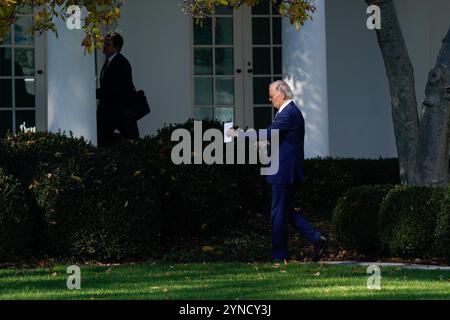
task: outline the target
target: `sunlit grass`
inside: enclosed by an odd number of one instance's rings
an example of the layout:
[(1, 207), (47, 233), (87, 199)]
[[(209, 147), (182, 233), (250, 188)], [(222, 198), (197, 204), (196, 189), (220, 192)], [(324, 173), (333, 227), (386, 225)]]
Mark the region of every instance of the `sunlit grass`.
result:
[(68, 290), (66, 284), (67, 278), (65, 266), (57, 266), (50, 272), (46, 269), (10, 269), (0, 270), (0, 299), (183, 299), (331, 299), (450, 299), (450, 271), (405, 270), (398, 268), (382, 268), (382, 291), (368, 291), (366, 269), (362, 267), (320, 265), (316, 264), (290, 264), (287, 268), (275, 269), (269, 264), (251, 264), (213, 263), (211, 264), (148, 264), (108, 267), (110, 266), (81, 266), (81, 290)]

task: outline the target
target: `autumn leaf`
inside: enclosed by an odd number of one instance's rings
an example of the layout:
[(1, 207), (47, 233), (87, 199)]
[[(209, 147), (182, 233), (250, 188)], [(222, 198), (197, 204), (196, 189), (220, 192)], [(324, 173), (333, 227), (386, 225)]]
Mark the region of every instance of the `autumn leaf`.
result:
[(71, 175), (71, 176), (70, 178), (76, 182), (81, 183), (82, 181), (82, 179), (78, 176)]
[(202, 249), (202, 251), (206, 253), (214, 251), (214, 248), (210, 246), (203, 246)]

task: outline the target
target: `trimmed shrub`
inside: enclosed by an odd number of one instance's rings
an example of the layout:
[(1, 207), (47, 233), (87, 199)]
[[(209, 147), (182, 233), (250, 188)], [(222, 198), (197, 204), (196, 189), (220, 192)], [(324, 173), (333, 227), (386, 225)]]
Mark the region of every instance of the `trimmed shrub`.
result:
[(93, 145), (87, 143), (86, 139), (80, 138), (74, 138), (71, 132), (67, 135), (64, 133), (50, 133), (46, 132), (26, 133), (21, 132), (15, 135), (9, 135), (4, 139), (0, 145), (0, 151), (2, 155), (0, 161), (0, 165), (4, 167), (25, 186), (29, 186), (42, 170), (50, 170), (56, 167), (62, 161), (69, 161), (76, 162), (88, 154), (94, 153), (96, 149)]
[(442, 192), (442, 196), (440, 200), (440, 209), (437, 213), (436, 225), (435, 238), (435, 246), (436, 252), (438, 256), (444, 258), (450, 264), (450, 188), (444, 191), (446, 192)]
[(355, 249), (365, 254), (372, 254), (380, 252), (380, 242), (378, 234), (378, 224), (380, 205), (384, 197), (393, 187), (389, 185), (376, 185), (374, 186), (362, 186), (349, 189), (339, 200), (333, 214), (332, 222), (336, 238), (346, 249)]
[[(30, 197), (30, 209), (43, 223), (38, 230), (44, 242), (37, 242), (42, 248), (43, 253), (57, 257), (72, 257), (105, 260), (143, 259), (156, 255), (167, 242), (180, 241), (180, 237), (207, 237), (222, 236), (247, 227), (247, 222), (256, 212), (267, 213), (270, 209), (270, 187), (260, 174), (258, 165), (174, 165), (171, 160), (172, 147), (179, 143), (170, 141), (173, 130), (183, 128), (193, 133), (194, 124), (192, 120), (183, 124), (167, 126), (160, 130), (157, 135), (134, 142), (120, 141), (115, 147), (98, 149), (83, 140), (59, 133), (23, 133), (8, 137), (0, 144), (1, 164), (21, 182), (25, 194)], [(398, 165), (396, 160), (313, 159), (305, 161), (306, 180), (297, 196), (297, 201), (306, 212), (318, 217), (330, 217), (339, 196), (350, 187), (368, 184), (398, 183)], [(210, 128), (223, 129), (221, 122), (203, 121), (203, 133)], [(203, 142), (204, 147), (211, 142)]]
[(399, 186), (390, 191), (386, 196), (381, 205), (379, 225), (379, 233), (382, 244), (392, 255), (405, 256), (428, 256), (433, 253), (434, 239), (434, 235), (436, 223), (436, 214), (439, 209), (439, 202), (435, 200), (441, 196), (441, 189), (425, 187), (417, 187)]
[[(160, 130), (155, 137), (142, 139), (132, 144), (126, 142), (115, 147), (115, 151), (128, 149), (129, 161), (133, 163), (139, 163), (148, 170), (153, 170), (157, 178), (157, 193), (160, 200), (163, 213), (163, 238), (167, 241), (176, 240), (180, 237), (224, 235), (242, 225), (242, 209), (240, 193), (248, 192), (248, 185), (245, 189), (241, 188), (240, 177), (234, 169), (235, 166), (217, 165), (173, 165), (171, 158), (172, 147), (179, 142), (171, 142), (171, 135), (174, 129), (185, 129), (191, 132), (193, 138), (193, 120), (182, 125), (166, 127)], [(212, 128), (221, 129), (222, 125), (217, 122), (203, 122), (203, 132)]]
[(119, 155), (107, 150), (88, 156), (75, 163), (70, 162), (62, 163), (55, 169), (39, 177), (33, 189), (39, 206), (43, 209), (49, 237), (49, 251), (54, 255), (60, 257), (74, 257), (82, 259), (95, 259), (105, 261), (120, 261), (132, 259), (144, 260), (154, 255), (159, 245), (161, 212), (155, 190), (155, 179), (146, 171), (127, 166), (127, 161), (122, 161)]
[(388, 184), (395, 185), (400, 183), (398, 160), (394, 159), (364, 160), (366, 159), (346, 159), (318, 158), (304, 161), (304, 168), (305, 180), (300, 186), (299, 190), (296, 195), (296, 205), (302, 209), (307, 215), (320, 219), (331, 219), (335, 207), (339, 198), (350, 188), (365, 185), (381, 185)]
[(20, 183), (11, 176), (6, 174), (0, 167), (0, 261), (4, 261), (21, 257), (29, 253), (30, 246), (32, 242), (33, 230), (33, 220), (29, 213), (28, 199), (22, 189)]

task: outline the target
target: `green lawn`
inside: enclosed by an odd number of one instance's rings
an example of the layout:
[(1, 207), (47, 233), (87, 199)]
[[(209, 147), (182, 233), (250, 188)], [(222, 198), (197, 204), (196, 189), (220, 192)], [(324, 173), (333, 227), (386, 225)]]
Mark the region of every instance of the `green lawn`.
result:
[(287, 268), (275, 269), (269, 264), (214, 264), (149, 264), (108, 267), (98, 266), (81, 266), (82, 279), (81, 290), (71, 291), (66, 288), (66, 267), (62, 266), (55, 267), (50, 273), (48, 269), (8, 269), (0, 270), (0, 299), (234, 299), (388, 299), (450, 299), (450, 271), (415, 271), (396, 268), (381, 268), (382, 276), (382, 291), (369, 291), (366, 286), (368, 276), (365, 268), (360, 267), (317, 265), (319, 264), (290, 264)]

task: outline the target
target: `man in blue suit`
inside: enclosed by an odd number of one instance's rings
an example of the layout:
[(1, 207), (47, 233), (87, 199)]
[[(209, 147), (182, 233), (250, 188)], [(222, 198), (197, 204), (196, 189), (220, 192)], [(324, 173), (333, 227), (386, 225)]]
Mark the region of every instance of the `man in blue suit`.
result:
[[(271, 130), (278, 130), (279, 138), (279, 169), (277, 173), (273, 175), (267, 176), (267, 182), (272, 186), (272, 204), (271, 213), (272, 235), (272, 258), (277, 268), (283, 262), (287, 264), (286, 260), (288, 257), (288, 224), (290, 223), (314, 245), (315, 249), (314, 261), (318, 261), (323, 253), (327, 240), (323, 237), (319, 231), (315, 230), (305, 218), (298, 212), (294, 210), (294, 200), (296, 185), (304, 180), (302, 165), (304, 158), (304, 147), (305, 125), (304, 119), (301, 112), (292, 100), (293, 96), (292, 92), (288, 84), (283, 81), (276, 81), (270, 85), (269, 90), (270, 100), (274, 108), (278, 110), (276, 114), (273, 122), (267, 129), (267, 134), (270, 143)], [(228, 132), (229, 135), (237, 135), (233, 130)]]

